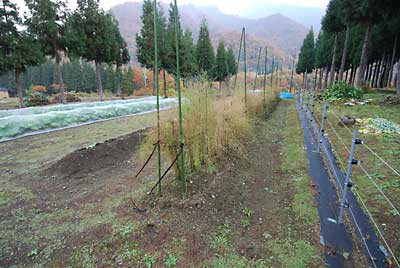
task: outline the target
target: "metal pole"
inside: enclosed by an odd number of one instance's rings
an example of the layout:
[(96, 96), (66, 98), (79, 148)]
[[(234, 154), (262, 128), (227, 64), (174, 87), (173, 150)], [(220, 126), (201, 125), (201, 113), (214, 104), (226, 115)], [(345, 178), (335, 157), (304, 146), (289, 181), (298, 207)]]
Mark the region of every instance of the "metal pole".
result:
[(259, 52), (257, 66), (256, 72), (255, 79), (253, 87), (253, 91), (257, 90), (256, 89), (257, 78), (259, 69), (260, 60), (261, 56), (261, 52), (262, 48), (260, 46)]
[(186, 192), (185, 169), (184, 152), (183, 148), (184, 144), (183, 135), (183, 131), (182, 108), (181, 96), (180, 79), (181, 79), (180, 72), (180, 65), (179, 42), (179, 34), (178, 15), (178, 11), (177, 2), (178, 1), (174, 0), (174, 8), (175, 30), (175, 35), (176, 57), (176, 66), (177, 70), (176, 81), (178, 94), (179, 110), (179, 139), (182, 152), (181, 152), (179, 160), (179, 168), (181, 184), (181, 190), (182, 198), (186, 198)]
[(245, 100), (245, 105), (247, 102), (247, 71), (246, 54), (246, 37), (245, 28), (243, 28), (243, 33), (244, 33), (243, 37), (244, 43), (243, 41), (244, 49), (244, 81), (245, 79), (244, 83), (245, 87), (244, 86)]
[(263, 92), (264, 104), (265, 106), (266, 98), (266, 79), (267, 65), (267, 61), (268, 49), (266, 46), (265, 50), (265, 54), (264, 71), (264, 75), (263, 88)]
[(350, 179), (352, 169), (352, 165), (360, 163), (359, 162), (359, 161), (354, 159), (355, 147), (356, 144), (361, 144), (361, 141), (357, 139), (358, 135), (358, 131), (354, 129), (350, 154), (349, 157), (347, 170), (345, 180), (341, 206), (339, 214), (339, 218), (338, 221), (340, 224), (343, 223), (344, 211), (344, 209), (349, 207), (349, 205), (347, 201), (347, 195), (349, 190), (352, 186), (352, 182), (351, 184)]
[[(157, 2), (158, 1), (154, 0), (153, 14), (154, 26), (154, 72), (155, 75), (154, 80), (156, 89), (157, 121), (157, 132), (158, 142), (157, 146), (158, 162), (158, 180), (162, 179), (161, 178), (161, 157), (160, 136), (160, 116), (159, 112), (160, 108), (159, 101), (159, 91), (158, 70), (158, 51), (157, 30)], [(159, 195), (161, 195), (161, 183), (159, 183), (158, 190)]]
[(238, 57), (237, 64), (237, 73), (235, 75), (234, 85), (234, 89), (236, 88), (237, 76), (239, 72), (240, 64), (240, 60), (242, 45), (244, 34), (244, 30), (245, 32), (244, 27), (242, 30), (240, 44)]
[(326, 115), (328, 107), (328, 103), (325, 102), (323, 108), (323, 112), (322, 116), (320, 129), (318, 138), (317, 151), (318, 152), (319, 152), (321, 143), (323, 142), (324, 133), (325, 131), (325, 127)]

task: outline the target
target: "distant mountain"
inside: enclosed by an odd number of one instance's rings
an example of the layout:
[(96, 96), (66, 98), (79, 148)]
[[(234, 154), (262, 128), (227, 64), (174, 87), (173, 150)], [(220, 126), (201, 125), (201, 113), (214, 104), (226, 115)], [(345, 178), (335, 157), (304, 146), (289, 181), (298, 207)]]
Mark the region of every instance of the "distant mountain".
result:
[[(248, 19), (237, 16), (224, 14), (215, 7), (198, 7), (190, 4), (179, 7), (180, 11), (181, 21), (183, 28), (189, 28), (193, 33), (194, 39), (196, 42), (201, 21), (204, 17), (207, 20), (213, 45), (216, 47), (218, 42), (221, 38), (225, 40), (226, 45), (233, 48), (236, 53), (239, 49), (241, 31), (242, 27), (246, 27), (247, 37), (249, 68), (255, 69), (259, 47), (269, 46), (269, 59), (274, 55), (281, 63), (290, 64), (290, 56), (295, 48), (299, 48), (308, 30), (300, 24), (280, 14), (273, 15), (259, 19)], [(140, 30), (141, 26), (140, 17), (142, 13), (142, 4), (137, 2), (129, 2), (115, 6), (110, 10), (119, 22), (121, 32), (128, 44), (133, 63), (137, 63), (135, 55), (135, 36)], [(168, 6), (162, 3), (164, 14), (168, 15)]]
[(324, 14), (326, 9), (322, 7), (311, 7), (297, 6), (281, 4), (272, 4), (270, 3), (266, 4), (251, 5), (241, 12), (242, 16), (255, 19), (278, 13), (279, 13), (302, 24), (307, 28), (313, 27), (314, 30), (318, 32), (321, 26), (321, 20)]

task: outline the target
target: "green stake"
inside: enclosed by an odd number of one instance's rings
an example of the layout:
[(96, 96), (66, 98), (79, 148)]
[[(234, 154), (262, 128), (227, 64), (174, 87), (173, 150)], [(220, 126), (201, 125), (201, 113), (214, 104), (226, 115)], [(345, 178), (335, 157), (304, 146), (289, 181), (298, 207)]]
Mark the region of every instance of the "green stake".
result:
[(257, 90), (256, 89), (257, 78), (259, 69), (261, 54), (262, 49), (260, 46), (259, 52), (257, 66), (256, 72), (255, 79), (253, 87), (253, 91)]
[(268, 49), (266, 46), (265, 50), (265, 54), (264, 71), (263, 88), (264, 102), (264, 106), (266, 102), (266, 81), (267, 65), (267, 61)]
[(244, 49), (244, 79), (245, 81), (244, 80), (245, 89), (244, 87), (245, 99), (245, 105), (247, 102), (247, 71), (246, 54), (246, 37), (245, 28), (243, 28), (243, 33), (244, 33), (243, 37), (244, 43), (243, 41)]
[[(177, 2), (178, 1), (174, 0), (174, 7), (175, 29), (175, 34), (176, 56), (176, 67), (177, 69), (176, 82), (178, 94), (179, 108), (179, 128), (180, 133), (179, 134), (180, 146), (184, 145), (183, 137), (182, 106), (181, 101), (180, 76), (180, 70), (179, 47), (179, 36), (178, 17), (177, 13), (178, 14)], [(179, 161), (179, 167), (181, 183), (181, 190), (182, 198), (186, 198), (186, 187), (185, 174), (185, 170), (184, 151), (182, 146), (181, 148), (182, 152), (181, 153)]]
[(288, 92), (292, 92), (293, 82), (293, 78), (295, 65), (295, 61), (296, 49), (293, 55), (293, 59), (291, 72), (290, 87), (290, 91)]
[(271, 77), (270, 81), (271, 80), (270, 82), (271, 86), (271, 90), (273, 93), (273, 80), (274, 66), (274, 56), (272, 57), (271, 68)]
[[(158, 141), (157, 145), (158, 161), (158, 179), (160, 182), (161, 176), (161, 158), (160, 137), (160, 122), (159, 107), (160, 109), (159, 102), (159, 91), (158, 70), (158, 62), (157, 31), (157, 4), (156, 0), (154, 0), (153, 14), (154, 16), (154, 71), (155, 76), (154, 78), (156, 90), (157, 115), (157, 129)], [(158, 190), (160, 196), (161, 194), (161, 181), (158, 186)]]
[(236, 86), (237, 79), (237, 75), (239, 72), (240, 64), (240, 60), (242, 45), (244, 34), (244, 27), (242, 30), (240, 42), (239, 52), (238, 56), (237, 65), (237, 73), (235, 74), (234, 87), (233, 87), (235, 90)]

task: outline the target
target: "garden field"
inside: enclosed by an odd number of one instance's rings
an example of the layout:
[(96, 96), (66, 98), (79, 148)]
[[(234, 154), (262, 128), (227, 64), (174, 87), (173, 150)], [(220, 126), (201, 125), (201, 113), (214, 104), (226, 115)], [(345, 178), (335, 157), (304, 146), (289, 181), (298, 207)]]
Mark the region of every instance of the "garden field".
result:
[[(241, 138), (242, 147), (227, 151), (218, 157), (217, 170), (211, 174), (194, 172), (189, 175), (188, 184), (189, 199), (181, 201), (177, 189), (176, 182), (171, 175), (164, 184), (164, 195), (160, 198), (153, 195), (147, 198), (146, 193), (154, 183), (156, 161), (152, 160), (141, 176), (135, 179), (135, 174), (142, 163), (139, 146), (145, 135), (142, 131), (134, 131), (155, 124), (155, 114), (148, 114), (114, 120), (20, 139), (7, 143), (0, 144), (2, 168), (2, 184), (0, 208), (1, 212), (1, 266), (30, 267), (262, 267), (320, 267), (323, 260), (320, 255), (318, 216), (305, 158), (297, 155), (304, 154), (302, 132), (296, 114), (294, 101), (282, 101), (270, 116), (256, 118), (251, 125), (251, 135)], [(172, 110), (161, 113), (163, 118), (174, 118)], [(163, 159), (169, 158), (163, 153)]]

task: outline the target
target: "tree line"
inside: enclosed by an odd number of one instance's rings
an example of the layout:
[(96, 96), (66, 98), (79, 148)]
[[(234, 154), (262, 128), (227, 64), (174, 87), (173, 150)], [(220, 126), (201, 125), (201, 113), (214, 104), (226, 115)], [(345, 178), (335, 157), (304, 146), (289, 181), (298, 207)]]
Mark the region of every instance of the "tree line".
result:
[[(223, 39), (220, 40), (216, 53), (211, 43), (208, 27), (205, 19), (202, 20), (199, 31), (199, 35), (196, 45), (192, 36), (192, 32), (188, 29), (182, 30), (179, 13), (177, 15), (177, 20), (178, 41), (180, 57), (180, 72), (183, 79), (192, 79), (201, 75), (209, 80), (221, 82), (226, 81), (229, 76), (236, 74), (237, 70), (237, 65), (234, 53), (231, 47), (226, 50)], [(170, 3), (168, 18), (167, 20), (160, 5), (156, 9), (157, 39), (158, 53), (157, 57), (160, 69), (163, 74), (164, 86), (164, 93), (166, 89), (165, 71), (175, 76), (177, 71), (176, 62), (175, 24), (174, 7)], [(136, 55), (138, 60), (142, 66), (155, 71), (154, 66), (154, 8), (151, 0), (144, 0), (143, 2), (141, 19), (142, 27), (140, 31), (136, 36), (136, 44), (137, 50)]]
[[(9, 0), (3, 0), (0, 9), (0, 76), (12, 72), (14, 77), (19, 99), (20, 107), (24, 107), (21, 77), (29, 67), (38, 65), (49, 59), (53, 60), (56, 67), (57, 81), (60, 86), (60, 101), (65, 103), (64, 90), (64, 79), (62, 69), (63, 59), (68, 58), (82, 59), (94, 63), (97, 83), (101, 100), (104, 99), (101, 71), (101, 65), (106, 64), (113, 67), (118, 71), (121, 66), (129, 62), (129, 56), (126, 44), (119, 31), (117, 22), (114, 18), (99, 7), (98, 0), (77, 0), (78, 7), (71, 13), (67, 7), (65, 1), (57, 0), (24, 0), (29, 10), (24, 20), (15, 3)], [(120, 92), (120, 82), (117, 78), (117, 88)]]
[(400, 54), (398, 53), (400, 44), (399, 38), (400, 30), (400, 1), (394, 0), (330, 0), (327, 10), (322, 20), (322, 28), (315, 42), (312, 28), (303, 42), (299, 55), (296, 72), (303, 75), (307, 82), (307, 75), (312, 75), (315, 80), (314, 86), (322, 89), (331, 86), (335, 80), (343, 80), (358, 87), (368, 86), (379, 87), (396, 86), (400, 95)]
[[(96, 72), (93, 64), (83, 60), (74, 59), (62, 63), (61, 68), (63, 76), (63, 81), (65, 89), (71, 91), (91, 93), (97, 92), (96, 76)], [(135, 75), (141, 80), (143, 80), (143, 75), (135, 71), (131, 68), (121, 68), (117, 69), (111, 65), (101, 65), (100, 72), (102, 83), (105, 89), (114, 93), (127, 95), (132, 94), (135, 90), (140, 88), (143, 83), (137, 83), (134, 81)], [(50, 89), (59, 87), (57, 75), (57, 66), (52, 60), (46, 60), (45, 62), (37, 66), (28, 67), (24, 73), (20, 77), (21, 88), (29, 88), (36, 85), (42, 85)], [(10, 89), (16, 89), (15, 76), (13, 72), (8, 73), (0, 76), (0, 85)], [(12, 90), (12, 96), (16, 93)]]

